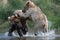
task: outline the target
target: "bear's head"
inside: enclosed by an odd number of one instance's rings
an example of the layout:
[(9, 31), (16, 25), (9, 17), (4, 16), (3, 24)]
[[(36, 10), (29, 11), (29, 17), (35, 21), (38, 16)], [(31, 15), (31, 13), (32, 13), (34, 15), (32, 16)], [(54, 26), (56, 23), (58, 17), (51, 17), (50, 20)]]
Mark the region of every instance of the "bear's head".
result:
[(25, 5), (23, 10), (21, 11), (25, 13), (29, 8), (35, 8), (35, 4), (31, 1), (27, 1)]
[(8, 20), (12, 23), (16, 23), (20, 22), (20, 17), (17, 15), (13, 15), (9, 17), (8, 16)]

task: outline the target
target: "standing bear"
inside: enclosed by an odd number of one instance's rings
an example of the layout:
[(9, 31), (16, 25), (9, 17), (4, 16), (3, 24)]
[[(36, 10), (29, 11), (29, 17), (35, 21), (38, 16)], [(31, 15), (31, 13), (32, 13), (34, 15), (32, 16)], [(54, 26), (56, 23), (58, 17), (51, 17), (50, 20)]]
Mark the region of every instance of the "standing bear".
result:
[[(23, 10), (22, 11), (24, 12), (23, 15), (24, 13), (23, 17), (27, 18), (25, 17), (29, 17), (34, 23), (34, 34), (37, 35), (38, 31), (47, 32), (48, 32), (48, 21), (46, 16), (41, 10), (41, 9), (32, 2), (31, 1), (27, 1), (25, 5)], [(21, 15), (20, 13), (19, 15)]]

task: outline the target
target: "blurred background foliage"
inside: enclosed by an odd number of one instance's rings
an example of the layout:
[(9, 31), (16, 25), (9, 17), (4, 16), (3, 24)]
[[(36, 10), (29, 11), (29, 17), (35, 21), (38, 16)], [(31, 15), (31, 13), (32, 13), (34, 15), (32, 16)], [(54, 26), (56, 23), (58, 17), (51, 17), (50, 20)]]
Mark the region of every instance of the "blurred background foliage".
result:
[[(52, 24), (51, 28), (59, 29), (60, 27), (60, 0), (32, 0), (36, 5), (40, 7), (43, 12), (45, 13), (49, 21), (51, 21), (53, 25)], [(14, 11), (15, 10), (19, 9), (23, 9), (24, 3), (29, 0), (0, 0), (0, 27), (1, 27), (5, 27), (3, 28), (8, 27), (8, 22), (7, 17), (12, 15)], [(32, 27), (33, 24), (30, 20), (28, 24), (30, 24), (28, 25)], [(5, 26), (3, 26), (3, 25), (4, 25)]]

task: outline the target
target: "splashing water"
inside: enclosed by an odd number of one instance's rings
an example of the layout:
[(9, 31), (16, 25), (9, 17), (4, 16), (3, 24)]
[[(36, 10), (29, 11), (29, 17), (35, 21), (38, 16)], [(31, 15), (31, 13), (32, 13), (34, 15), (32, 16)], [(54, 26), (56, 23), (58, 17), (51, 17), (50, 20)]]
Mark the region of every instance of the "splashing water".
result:
[[(37, 36), (36, 36), (32, 33), (29, 33), (29, 32), (25, 35), (22, 36), (24, 37), (45, 37), (50, 36), (54, 36), (55, 34), (54, 30), (52, 30), (46, 33), (39, 32)], [(16, 33), (14, 31), (13, 34), (12, 32), (13, 36), (18, 37), (20, 36)], [(8, 32), (7, 33), (6, 31), (5, 36), (8, 36)]]

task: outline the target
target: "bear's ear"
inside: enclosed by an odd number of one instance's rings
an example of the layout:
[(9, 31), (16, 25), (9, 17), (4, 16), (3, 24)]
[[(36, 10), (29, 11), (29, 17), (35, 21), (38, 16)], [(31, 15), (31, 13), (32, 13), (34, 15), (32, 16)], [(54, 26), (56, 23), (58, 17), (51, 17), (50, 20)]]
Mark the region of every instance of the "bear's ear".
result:
[(26, 6), (29, 6), (29, 2), (28, 3), (27, 1)]
[(29, 4), (29, 3), (30, 2), (26, 3)]
[(10, 20), (10, 17), (8, 17), (8, 20)]

